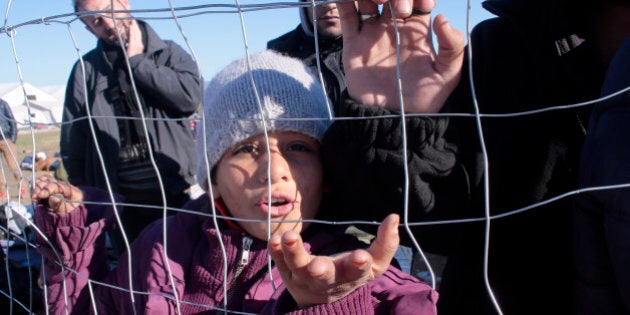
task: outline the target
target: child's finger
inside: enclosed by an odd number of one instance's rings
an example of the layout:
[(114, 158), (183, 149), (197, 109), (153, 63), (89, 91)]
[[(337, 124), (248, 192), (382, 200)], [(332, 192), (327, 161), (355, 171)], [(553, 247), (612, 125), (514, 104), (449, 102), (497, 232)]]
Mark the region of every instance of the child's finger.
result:
[(358, 281), (362, 279), (368, 279), (373, 278), (372, 273), (372, 266), (373, 262), (372, 257), (368, 251), (362, 250), (354, 250), (351, 254), (346, 256), (343, 261), (343, 269), (341, 272), (337, 272), (343, 277), (343, 282), (351, 282)]
[(71, 185), (69, 183), (65, 182), (58, 182), (58, 191), (61, 195), (67, 199), (71, 199), (73, 196), (73, 189)]
[(308, 265), (307, 268), (309, 279), (311, 282), (311, 287), (323, 289), (329, 288), (331, 284), (334, 284), (336, 279), (336, 270), (335, 265), (332, 260), (328, 257), (324, 256), (315, 256)]
[(48, 199), (48, 203), (49, 207), (57, 213), (65, 213), (67, 212), (63, 204), (64, 197), (58, 194), (51, 194)]
[(270, 255), (274, 262), (276, 267), (282, 275), (286, 275), (290, 273), (290, 268), (286, 265), (283, 251), (281, 242), (282, 242), (280, 235), (273, 235), (270, 239), (268, 243), (268, 248)]
[(436, 63), (437, 70), (442, 74), (453, 73), (453, 77), (461, 71), (464, 55), (465, 39), (463, 35), (449, 23), (444, 15), (440, 14), (435, 19), (433, 25), (438, 42), (438, 53)]
[(40, 188), (44, 186), (53, 180), (49, 175), (43, 175), (39, 177), (38, 177), (35, 182), (35, 187), (40, 187)]
[(372, 256), (373, 262), (373, 270), (376, 276), (377, 276), (385, 272), (389, 266), (398, 248), (400, 240), (398, 231), (399, 217), (397, 214), (389, 214), (379, 227), (377, 233), (377, 237), (368, 250), (368, 251)]
[(38, 191), (42, 189), (47, 185), (54, 179), (48, 175), (42, 175), (36, 179), (34, 184), (33, 187), (33, 194)]
[(57, 187), (56, 183), (52, 183), (44, 181), (38, 181), (36, 187), (33, 191), (32, 195), (32, 199), (35, 201), (43, 200), (49, 198), (51, 194), (56, 193), (57, 191)]
[(354, 2), (340, 2), (336, 4), (341, 22), (342, 33), (344, 34), (344, 39), (354, 37), (358, 35), (359, 27), (359, 18)]
[(370, 15), (375, 14), (375, 16), (378, 16), (379, 14), (378, 4), (374, 2), (370, 1), (361, 1), (359, 2), (358, 3), (358, 9), (360, 14), (363, 15)]
[(299, 234), (294, 231), (288, 231), (283, 234), (281, 242), (284, 256), (284, 260), (286, 264), (289, 268), (295, 272), (299, 270), (303, 270), (307, 266), (311, 260), (311, 257), (304, 247), (303, 242)]

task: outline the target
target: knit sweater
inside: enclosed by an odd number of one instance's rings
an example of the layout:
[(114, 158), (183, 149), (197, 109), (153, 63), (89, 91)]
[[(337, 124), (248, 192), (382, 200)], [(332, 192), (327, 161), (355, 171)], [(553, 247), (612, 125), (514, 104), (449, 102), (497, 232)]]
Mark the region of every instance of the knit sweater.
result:
[[(298, 313), (303, 314), (376, 314), (388, 313), (409, 314), (436, 314), (437, 293), (426, 284), (392, 267), (380, 276), (336, 302), (299, 309), (291, 296), (284, 287), (278, 269), (272, 268), (269, 275), (267, 245), (265, 241), (254, 239), (238, 230), (215, 228), (211, 217), (183, 212), (166, 219), (167, 248), (162, 237), (163, 221), (157, 221), (148, 227), (131, 246), (131, 266), (126, 253), (121, 257), (117, 268), (108, 273), (104, 245), (104, 230), (113, 216), (113, 208), (97, 204), (108, 200), (103, 192), (84, 188), (85, 196), (98, 205), (83, 205), (68, 214), (60, 215), (46, 211), (40, 204), (36, 209), (35, 221), (52, 243), (39, 237), (40, 251), (46, 259), (46, 280), (51, 313), (63, 312), (67, 295), (67, 306), (71, 313), (82, 314), (91, 309), (86, 278), (103, 282), (92, 282), (95, 306), (99, 313), (132, 314), (134, 309), (140, 313), (177, 313), (178, 309), (184, 314), (217, 312), (225, 304), (229, 310), (260, 314)], [(314, 224), (302, 233), (307, 250), (316, 255), (328, 255), (360, 247), (359, 242), (339, 229)], [(189, 210), (198, 211), (208, 204), (209, 198), (205, 195), (185, 206)], [(133, 291), (149, 293), (136, 295), (133, 303), (128, 292), (130, 275)], [(167, 271), (167, 263), (172, 271), (172, 282)], [(63, 271), (59, 265), (60, 259), (67, 268)], [(59, 257), (54, 254), (52, 248), (59, 252)], [(108, 285), (125, 288), (119, 290)], [(78, 271), (78, 275), (69, 270)]]

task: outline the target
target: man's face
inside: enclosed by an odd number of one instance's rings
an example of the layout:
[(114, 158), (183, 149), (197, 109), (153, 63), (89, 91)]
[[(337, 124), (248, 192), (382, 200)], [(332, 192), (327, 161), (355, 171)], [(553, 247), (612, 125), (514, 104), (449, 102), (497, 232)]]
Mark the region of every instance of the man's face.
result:
[[(341, 25), (338, 12), (337, 7), (335, 3), (328, 3), (330, 4), (320, 5), (315, 7), (315, 11), (317, 19), (317, 26), (318, 36), (329, 38), (336, 38), (342, 35)], [(307, 8), (307, 14), (310, 22), (312, 22), (313, 18), (313, 10), (312, 6)]]
[[(130, 19), (131, 15), (128, 13), (102, 13), (92, 16), (84, 16), (80, 19), (85, 23), (87, 29), (98, 38), (114, 45), (119, 45), (119, 41), (116, 29), (116, 25), (124, 43), (128, 42)], [(113, 0), (113, 9), (111, 0), (85, 0), (80, 3), (77, 8), (77, 12), (86, 11), (115, 10), (129, 10), (130, 6), (127, 0)]]

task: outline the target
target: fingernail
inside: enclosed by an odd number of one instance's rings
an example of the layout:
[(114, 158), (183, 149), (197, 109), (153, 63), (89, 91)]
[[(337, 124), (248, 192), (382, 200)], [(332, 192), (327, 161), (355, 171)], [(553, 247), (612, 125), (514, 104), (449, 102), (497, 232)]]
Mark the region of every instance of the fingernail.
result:
[(411, 5), (409, 1), (402, 1), (398, 2), (398, 10), (399, 12), (404, 14), (411, 13), (412, 9), (411, 10)]
[(283, 243), (285, 244), (284, 245), (289, 247), (295, 245), (296, 241), (288, 241)]
[(354, 261), (354, 264), (359, 267), (362, 267), (366, 265), (367, 261)]
[(423, 10), (427, 10), (428, 12), (433, 11), (433, 10), (435, 7), (435, 1), (431, 0), (432, 1), (427, 1), (423, 3), (424, 5)]
[(326, 275), (324, 274), (316, 274), (318, 275), (314, 275), (312, 276), (318, 279), (324, 279)]

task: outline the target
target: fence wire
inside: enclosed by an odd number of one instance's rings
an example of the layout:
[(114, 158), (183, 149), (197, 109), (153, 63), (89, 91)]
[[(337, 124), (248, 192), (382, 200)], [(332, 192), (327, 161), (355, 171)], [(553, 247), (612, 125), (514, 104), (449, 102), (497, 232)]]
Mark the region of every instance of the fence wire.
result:
[[(588, 188), (566, 192), (555, 197), (517, 209), (493, 215), (490, 209), (490, 201), (489, 169), (481, 119), (500, 119), (510, 117), (537, 115), (547, 112), (565, 110), (589, 106), (628, 91), (630, 87), (599, 99), (573, 104), (559, 104), (542, 108), (537, 110), (499, 114), (480, 112), (474, 93), (475, 113), (406, 114), (402, 98), (402, 84), (399, 83), (401, 114), (367, 118), (357, 117), (334, 118), (329, 104), (329, 119), (336, 120), (386, 119), (399, 118), (402, 122), (402, 136), (406, 137), (405, 123), (406, 118), (422, 116), (435, 117), (458, 117), (476, 120), (479, 139), (483, 149), (485, 165), (485, 216), (465, 218), (454, 220), (409, 222), (408, 197), (404, 201), (404, 219), (401, 225), (412, 240), (416, 251), (420, 253), (430, 273), (430, 281), (435, 287), (436, 276), (422, 249), (423, 240), (416, 237), (410, 228), (418, 226), (461, 224), (476, 222), (486, 222), (486, 240), (484, 269), (470, 272), (483, 272), (486, 280), (487, 290), (499, 314), (502, 310), (495, 298), (487, 271), (493, 267), (488, 265), (489, 236), (492, 231), (492, 222), (510, 216), (516, 216), (528, 211), (535, 211), (539, 207), (587, 191), (628, 188), (630, 184), (623, 184)], [(159, 34), (164, 38), (181, 36), (194, 60), (199, 60), (194, 44), (185, 34), (186, 27), (179, 23), (193, 17), (204, 17), (210, 26), (215, 15), (238, 15), (241, 27), (243, 53), (249, 54), (247, 21), (250, 16), (259, 12), (289, 9), (297, 10), (298, 7), (314, 6), (333, 1), (306, 1), (264, 2), (260, 1), (241, 3), (237, 0), (231, 3), (215, 1), (206, 1), (194, 6), (177, 6), (170, 1), (164, 8), (133, 10), (126, 11), (142, 21), (161, 20), (171, 21), (176, 24), (179, 34)], [(32, 161), (35, 161), (38, 149), (41, 122), (31, 121), (33, 106), (26, 90), (26, 79), (21, 71), (23, 66), (19, 52), (19, 33), (23, 28), (34, 27), (55, 27), (60, 25), (67, 28), (69, 41), (60, 39), (60, 44), (72, 45), (80, 66), (84, 67), (82, 56), (87, 52), (76, 41), (75, 29), (84, 27), (79, 19), (83, 16), (108, 16), (113, 11), (87, 11), (77, 15), (72, 11), (68, 0), (68, 13), (29, 19), (10, 24), (12, 0), (6, 6), (6, 13), (0, 35), (4, 36), (3, 43), (8, 43), (15, 61), (16, 79), (22, 88), (24, 104), (29, 114), (29, 121), (16, 121), (21, 127), (21, 134), (29, 134), (30, 142), (29, 147), (24, 150), (29, 152)], [(3, 267), (4, 278), (8, 285), (0, 289), (0, 299), (4, 298), (10, 300), (8, 313), (39, 312), (43, 309), (42, 302), (47, 296), (37, 296), (39, 272), (43, 263), (31, 256), (35, 247), (33, 234), (27, 233), (27, 228), (46, 239), (43, 233), (35, 226), (28, 223), (32, 220), (28, 213), (16, 211), (10, 208), (7, 214), (28, 222), (17, 230), (9, 226), (10, 219), (0, 229), (5, 247), (5, 256), (11, 257), (11, 252), (19, 250), (7, 244), (12, 243), (21, 243), (25, 249), (24, 263), (27, 267), (28, 295), (17, 297), (13, 287), (17, 279), (13, 276), (17, 269), (6, 258)], [(9, 185), (11, 171), (3, 163), (0, 174), (6, 183), (7, 200), (14, 200), (32, 209), (33, 205), (29, 203), (30, 195), (21, 193), (22, 188), (31, 189), (21, 182), (33, 183), (42, 171), (23, 172), (20, 168), (20, 181), (18, 185)], [(190, 212), (183, 209), (167, 207), (164, 188), (165, 183), (159, 178), (163, 202), (161, 207), (139, 205), (117, 202), (111, 184), (107, 183), (110, 202), (115, 208), (129, 205), (161, 211), (165, 221), (168, 211), (181, 212)], [(88, 106), (87, 117), (58, 123), (43, 123), (46, 130), (56, 130), (63, 124), (74, 124), (85, 120), (90, 124), (92, 132), (89, 136), (98, 145), (98, 140), (94, 131), (93, 120), (101, 118), (110, 119), (118, 117), (98, 116), (92, 115)], [(175, 286), (170, 264), (166, 264), (174, 295), (163, 295), (163, 298), (173, 300), (178, 310), (181, 314), (181, 304), (192, 304), (180, 299), (180, 293)], [(367, 221), (340, 221), (306, 220), (317, 224), (340, 225), (379, 225), (379, 222)], [(157, 294), (137, 290), (131, 286), (114, 288), (129, 294), (133, 304), (137, 295)], [(244, 314), (227, 309), (227, 300), (221, 306), (201, 305), (196, 306), (238, 314)], [(203, 214), (195, 213), (213, 219), (216, 227), (218, 224), (217, 219), (224, 219), (212, 205), (212, 212)], [(470, 2), (461, 1), (461, 6), (467, 6), (466, 34), (470, 39)], [(76, 273), (78, 277), (85, 277), (80, 273), (65, 267), (60, 253), (56, 252), (59, 264), (63, 268), (65, 273)], [(88, 282), (91, 295), (95, 286), (111, 286), (93, 279), (83, 279)], [(143, 117), (134, 118), (142, 122), (145, 134), (148, 138), (147, 124), (156, 119)], [(21, 151), (11, 151), (10, 158), (20, 166), (20, 156), (25, 156)], [(164, 260), (168, 262), (168, 251), (166, 239), (168, 232), (164, 223), (163, 238), (165, 255)], [(405, 166), (405, 197), (409, 194), (409, 170)], [(472, 61), (469, 69), (465, 69), (474, 88)], [(103, 156), (109, 153), (98, 151), (102, 169), (106, 167)], [(205, 130), (205, 120), (194, 117), (196, 124)], [(159, 174), (155, 158), (151, 154), (150, 159), (153, 169)], [(88, 103), (87, 82), (84, 86), (85, 102)], [(6, 143), (8, 141), (3, 131), (0, 135), (0, 140)], [(223, 244), (224, 270), (228, 269)], [(128, 280), (133, 279), (133, 269), (129, 268)], [(473, 58), (472, 47), (468, 46), (469, 58)], [(247, 220), (230, 217), (229, 219), (238, 222)], [(224, 296), (227, 296), (227, 283), (223, 286)], [(125, 237), (125, 247), (129, 250), (130, 243)], [(129, 254), (127, 264), (134, 266)], [(269, 226), (273, 221), (270, 216), (266, 222)], [(235, 52), (234, 58), (241, 56), (241, 52)], [(324, 82), (320, 69), (319, 81)], [(114, 212), (119, 225), (121, 220)], [(225, 283), (228, 275), (222, 274)], [(132, 70), (128, 67), (129, 74), (133, 77)], [(294, 26), (287, 24), (287, 31)], [(54, 56), (42, 56), (42, 58), (54, 58)], [(317, 51), (319, 47), (316, 39), (315, 44)], [(407, 156), (405, 145), (403, 156)], [(270, 259), (268, 269), (272, 266)], [(53, 249), (52, 242), (47, 240)], [(1, 45), (5, 50), (7, 45)], [(406, 138), (402, 142), (408, 142)]]

